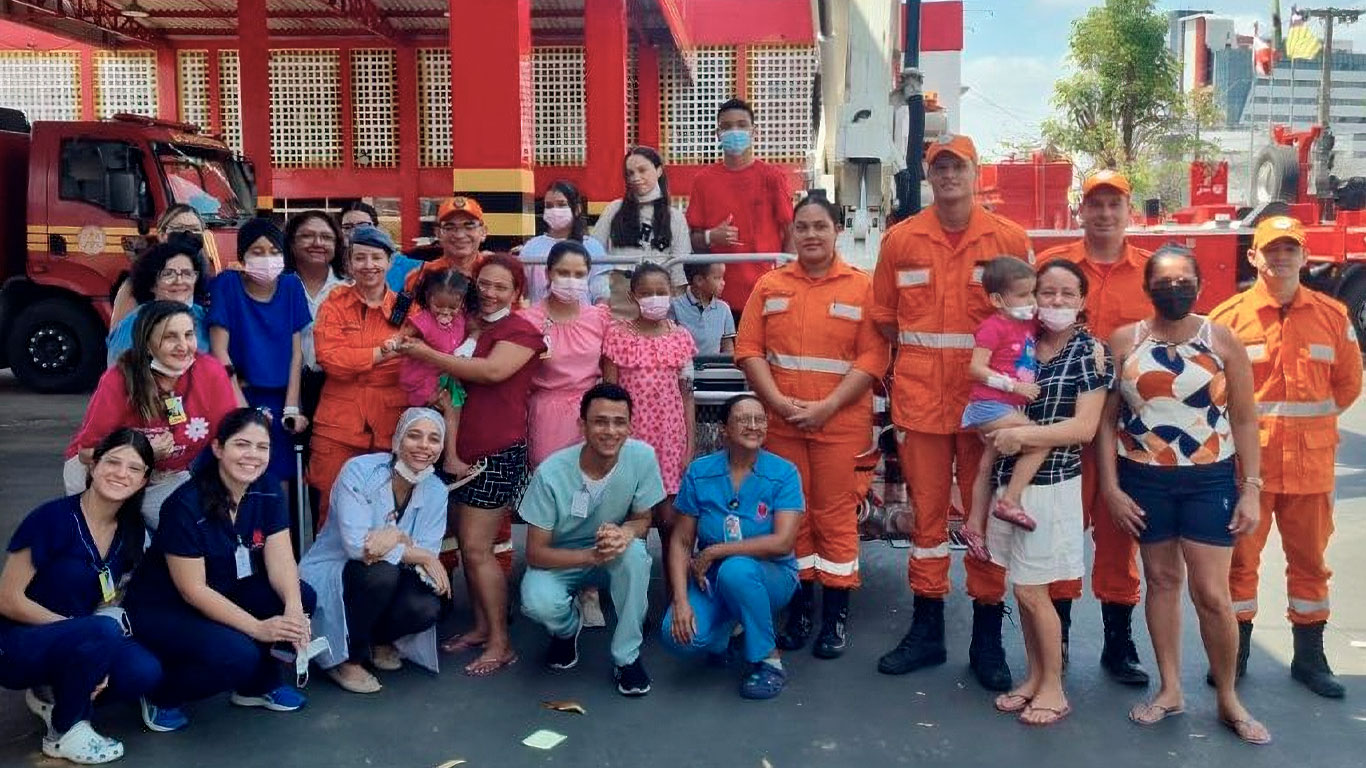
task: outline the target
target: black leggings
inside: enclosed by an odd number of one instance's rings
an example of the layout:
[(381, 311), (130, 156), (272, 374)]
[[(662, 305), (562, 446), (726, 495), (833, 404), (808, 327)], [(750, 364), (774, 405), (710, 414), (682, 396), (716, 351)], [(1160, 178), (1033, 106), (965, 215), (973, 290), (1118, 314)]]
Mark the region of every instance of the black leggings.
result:
[(359, 663), (369, 659), (373, 645), (390, 643), (399, 638), (422, 631), (434, 625), (439, 619), (441, 607), (440, 600), (430, 587), (423, 583), (412, 568), (402, 567), (383, 561), (369, 565), (357, 560), (348, 560), (343, 569), (343, 595), (348, 633), (349, 661)]

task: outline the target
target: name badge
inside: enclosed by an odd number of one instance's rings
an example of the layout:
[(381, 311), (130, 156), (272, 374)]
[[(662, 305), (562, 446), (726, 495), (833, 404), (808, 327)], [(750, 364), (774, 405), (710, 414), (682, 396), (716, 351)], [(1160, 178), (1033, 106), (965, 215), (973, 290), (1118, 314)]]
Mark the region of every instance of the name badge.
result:
[(163, 403), (166, 410), (168, 423), (173, 426), (187, 422), (187, 417), (184, 409), (183, 398), (177, 394), (164, 398)]
[(116, 595), (116, 589), (110, 568), (106, 567), (101, 569), (98, 573), (99, 584), (103, 603), (109, 603), (113, 601)]
[(590, 500), (587, 490), (579, 490), (574, 493), (571, 502), (570, 514), (574, 517), (584, 519), (588, 517)]
[(733, 514), (729, 514), (725, 517), (724, 524), (724, 537), (726, 542), (737, 542), (743, 539), (741, 524), (739, 517)]
[(243, 579), (251, 576), (253, 572), (250, 551), (243, 545), (239, 544), (234, 553), (237, 580)]

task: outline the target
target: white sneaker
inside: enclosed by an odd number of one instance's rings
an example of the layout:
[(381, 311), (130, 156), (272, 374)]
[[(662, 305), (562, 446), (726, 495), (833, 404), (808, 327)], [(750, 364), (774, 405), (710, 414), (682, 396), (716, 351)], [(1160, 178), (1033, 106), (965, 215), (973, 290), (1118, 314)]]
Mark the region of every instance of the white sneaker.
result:
[(577, 606), (580, 614), (582, 626), (586, 628), (598, 628), (606, 626), (605, 616), (602, 610), (599, 590), (593, 587), (589, 587), (580, 590), (576, 597)]
[(108, 763), (123, 758), (125, 748), (121, 742), (104, 737), (95, 731), (89, 721), (79, 721), (70, 729), (59, 737), (48, 736), (43, 739), (42, 750), (46, 756), (64, 759), (78, 764), (91, 765)]

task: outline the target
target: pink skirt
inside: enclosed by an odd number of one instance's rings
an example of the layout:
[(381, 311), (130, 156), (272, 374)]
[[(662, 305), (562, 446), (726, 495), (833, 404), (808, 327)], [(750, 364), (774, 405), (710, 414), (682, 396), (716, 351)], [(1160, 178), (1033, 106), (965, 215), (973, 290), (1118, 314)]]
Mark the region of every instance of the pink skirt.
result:
[(535, 467), (551, 454), (561, 449), (581, 442), (583, 438), (579, 425), (579, 409), (582, 396), (586, 390), (538, 390), (532, 393), (529, 402), (529, 419), (528, 456), (531, 469)]

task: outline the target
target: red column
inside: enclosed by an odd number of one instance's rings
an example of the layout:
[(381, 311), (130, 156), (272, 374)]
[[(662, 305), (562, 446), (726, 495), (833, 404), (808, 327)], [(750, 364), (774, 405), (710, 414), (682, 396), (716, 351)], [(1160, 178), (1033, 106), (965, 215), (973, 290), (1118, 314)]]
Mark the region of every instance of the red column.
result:
[(659, 49), (653, 45), (642, 41), (639, 45), (637, 55), (638, 117), (638, 141), (641, 146), (661, 148), (661, 115), (660, 64)]
[(493, 248), (504, 247), (535, 232), (533, 159), (534, 135), (531, 75), (531, 47), (530, 0), (449, 0), (452, 91), (453, 191), (475, 197), (482, 205)]
[(626, 148), (627, 134), (627, 87), (628, 33), (626, 0), (586, 0), (584, 8), (587, 142), (587, 163), (584, 194), (589, 201), (608, 201), (618, 196), (622, 187), (620, 165)]
[(169, 47), (156, 48), (157, 102), (157, 116), (162, 119), (173, 120), (179, 120), (178, 86), (178, 75), (177, 54), (175, 50)]
[(416, 48), (411, 45), (400, 45), (397, 50), (397, 90), (400, 191), (400, 210), (402, 246), (405, 250), (420, 233), (420, 199), (419, 166), (420, 137), (419, 133), (418, 64)]
[(264, 212), (274, 208), (270, 129), (269, 47), (266, 0), (239, 0), (237, 7), (241, 100), (241, 116), (244, 154), (255, 163), (258, 190), (257, 207)]
[(81, 108), (80, 119), (86, 121), (92, 121), (96, 119), (96, 92), (97, 88), (94, 65), (94, 52), (92, 48), (83, 47), (80, 52), (79, 73), (81, 100)]

